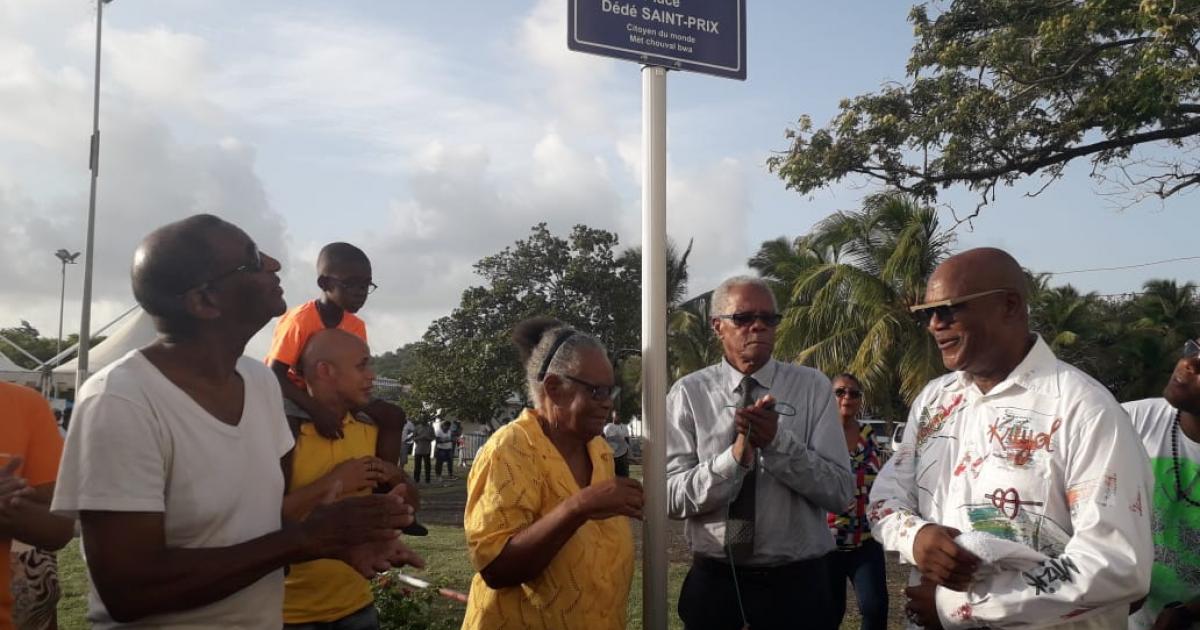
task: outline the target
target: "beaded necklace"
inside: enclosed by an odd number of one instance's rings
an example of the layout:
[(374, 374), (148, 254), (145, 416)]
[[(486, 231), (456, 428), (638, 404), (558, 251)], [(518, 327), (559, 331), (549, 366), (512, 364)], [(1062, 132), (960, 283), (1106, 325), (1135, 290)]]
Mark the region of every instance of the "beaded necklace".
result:
[(1180, 411), (1176, 410), (1172, 435), (1172, 456), (1174, 467), (1175, 483), (1177, 491), (1177, 496), (1189, 504), (1194, 507), (1200, 507), (1200, 503), (1189, 497), (1184, 491), (1181, 476), (1181, 464), (1180, 464), (1178, 443), (1181, 430)]

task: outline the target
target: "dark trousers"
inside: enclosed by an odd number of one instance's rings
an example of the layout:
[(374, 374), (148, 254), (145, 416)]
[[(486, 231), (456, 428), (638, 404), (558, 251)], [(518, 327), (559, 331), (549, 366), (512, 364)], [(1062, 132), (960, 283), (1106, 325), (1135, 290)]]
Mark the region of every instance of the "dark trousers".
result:
[(618, 477), (629, 477), (629, 468), (628, 453), (614, 458), (615, 475)]
[(369, 605), (336, 621), (296, 624), (284, 624), (284, 630), (379, 630), (378, 612), (373, 605)]
[[(757, 569), (739, 568), (737, 572), (738, 587), (748, 623), (753, 630), (792, 630), (799, 628), (818, 630), (836, 630), (837, 624), (832, 615), (825, 558), (815, 558), (777, 567)], [(740, 630), (745, 626), (739, 608), (732, 571), (727, 561), (696, 556), (683, 584), (679, 599), (678, 612), (686, 630)]]
[(882, 630), (887, 627), (888, 597), (885, 569), (885, 558), (882, 546), (876, 540), (867, 540), (858, 548), (851, 550), (838, 550), (827, 556), (828, 572), (834, 613), (839, 621), (843, 618), (846, 606), (846, 580), (852, 584), (856, 595), (861, 616), (861, 630)]
[(453, 476), (453, 462), (452, 464), (453, 453), (452, 449), (436, 449), (435, 460), (435, 473), (439, 478), (442, 476), (443, 464), (445, 465), (447, 475)]
[(429, 454), (418, 454), (414, 456), (414, 475), (413, 479), (415, 483), (419, 483), (422, 466), (424, 466), (426, 484), (430, 482), (431, 468), (431, 459)]

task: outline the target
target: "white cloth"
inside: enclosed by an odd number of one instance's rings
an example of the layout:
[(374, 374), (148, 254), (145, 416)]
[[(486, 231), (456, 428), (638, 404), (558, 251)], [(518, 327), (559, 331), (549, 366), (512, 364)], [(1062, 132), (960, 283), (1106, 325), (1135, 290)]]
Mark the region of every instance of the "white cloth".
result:
[(454, 448), (454, 439), (453, 432), (448, 423), (446, 424), (446, 428), (443, 428), (442, 423), (438, 422), (435, 432), (436, 449), (441, 450), (449, 450)]
[[(283, 413), (281, 392), (274, 374), (260, 362), (243, 356), (236, 365), (245, 385), (243, 416), (236, 427), (217, 420), (162, 374), (140, 351), (133, 351), (90, 378), (82, 388), (70, 427), (52, 505), (53, 512), (74, 518), (82, 510), (163, 512), (166, 544), (170, 547), (195, 548), (231, 546), (279, 530), (284, 486), (279, 460), (294, 443)], [(281, 568), (225, 599), (190, 610), (154, 616), (129, 624), (117, 624), (108, 614), (93, 587), (90, 592), (88, 618), (95, 628), (245, 628), (278, 630), (282, 625), (283, 572)]]
[[(1101, 385), (1076, 368), (1057, 360), (1040, 337), (1021, 363), (985, 396), (965, 373), (953, 373), (932, 381), (915, 399), (903, 439), (875, 481), (868, 513), (875, 537), (889, 550), (898, 551), (903, 562), (915, 565), (913, 542), (921, 527), (932, 522), (965, 531), (982, 531), (1019, 543), (1049, 558), (1026, 570), (1000, 568), (992, 574), (978, 576), (965, 594), (938, 587), (935, 602), (944, 627), (1054, 627), (1125, 628), (1128, 604), (1148, 592), (1153, 553), (1148, 512), (1135, 507), (1149, 495), (1151, 483), (1148, 461), (1123, 409)], [(914, 569), (910, 584), (920, 578)]]
[[(767, 566), (822, 556), (836, 548), (827, 523), (827, 512), (841, 512), (854, 496), (854, 478), (842, 429), (838, 419), (830, 382), (823, 374), (811, 368), (772, 360), (752, 375), (759, 384), (752, 393), (756, 400), (769, 393), (777, 400), (777, 409), (793, 415), (780, 415), (776, 438), (757, 453), (754, 554), (746, 564)], [(671, 518), (686, 519), (685, 532), (692, 552), (710, 557), (724, 557), (724, 534), (728, 504), (740, 489), (742, 477), (731, 450), (735, 439), (734, 414), (741, 397), (737, 390), (744, 376), (724, 360), (680, 379), (674, 384), (667, 397), (667, 472), (668, 513)]]
[(613, 452), (614, 457), (620, 457), (626, 455), (629, 450), (629, 446), (628, 439), (630, 434), (627, 425), (614, 422), (610, 422), (604, 426), (603, 434)]
[[(1162, 397), (1123, 403), (1149, 457), (1155, 478), (1153, 500), (1146, 500), (1145, 509), (1153, 514), (1155, 563), (1149, 596), (1141, 609), (1129, 618), (1129, 628), (1136, 630), (1149, 630), (1167, 602), (1188, 601), (1200, 596), (1200, 557), (1196, 553), (1200, 546), (1200, 510), (1178, 498), (1175, 464), (1172, 454), (1172, 437), (1176, 430), (1176, 409)], [(1181, 467), (1179, 478), (1185, 495), (1200, 500), (1200, 446), (1180, 430), (1176, 436)]]

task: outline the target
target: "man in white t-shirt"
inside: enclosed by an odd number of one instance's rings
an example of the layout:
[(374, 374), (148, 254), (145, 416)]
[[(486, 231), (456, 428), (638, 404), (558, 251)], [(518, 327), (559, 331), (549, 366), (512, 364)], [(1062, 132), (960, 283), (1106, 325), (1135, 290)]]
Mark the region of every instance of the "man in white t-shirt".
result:
[(603, 434), (613, 452), (614, 458), (615, 474), (619, 477), (629, 477), (629, 463), (628, 459), (630, 447), (629, 440), (629, 431), (627, 425), (619, 422), (616, 413), (614, 411), (603, 430)]
[(395, 530), (411, 522), (411, 509), (396, 495), (354, 497), (322, 505), (300, 523), (282, 523), (283, 478), (279, 460), (294, 444), (284, 416), (278, 380), (262, 363), (242, 356), (246, 342), (273, 317), (284, 311), (278, 261), (260, 252), (246, 233), (212, 215), (197, 215), (155, 230), (142, 243), (133, 257), (132, 288), (138, 303), (153, 317), (160, 338), (144, 348), (133, 351), (91, 377), (80, 390), (51, 508), (57, 514), (79, 518), (91, 583), (88, 618), (95, 628), (281, 628), (284, 566), (321, 557), (342, 559), (364, 573), (415, 558), (397, 540)]
[(1141, 609), (1130, 618), (1129, 628), (1140, 630), (1185, 630), (1200, 620), (1200, 477), (1200, 341), (1187, 342), (1161, 398), (1147, 399), (1124, 404), (1150, 458), (1154, 481), (1154, 496), (1129, 507), (1138, 511), (1147, 510), (1153, 515), (1153, 535), (1155, 554), (1150, 591)]

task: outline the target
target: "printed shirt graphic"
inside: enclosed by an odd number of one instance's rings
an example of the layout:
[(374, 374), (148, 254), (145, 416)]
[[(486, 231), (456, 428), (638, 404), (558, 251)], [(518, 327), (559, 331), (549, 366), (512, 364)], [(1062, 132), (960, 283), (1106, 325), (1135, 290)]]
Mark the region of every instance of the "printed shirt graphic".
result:
[(856, 548), (872, 538), (869, 522), (866, 517), (871, 488), (881, 466), (878, 445), (874, 431), (870, 425), (862, 425), (855, 451), (850, 454), (852, 472), (855, 476), (855, 496), (852, 503), (847, 510), (839, 514), (829, 513), (828, 520), (830, 530), (839, 549), (847, 550)]
[[(875, 481), (869, 514), (875, 537), (889, 550), (898, 551), (903, 562), (915, 565), (912, 542), (922, 526), (931, 523), (988, 534), (1020, 543), (1046, 557), (1025, 571), (990, 566), (980, 572), (966, 593), (937, 588), (937, 611), (945, 627), (1022, 627), (1125, 628), (1128, 603), (1141, 597), (1148, 589), (1152, 554), (1149, 512), (1143, 508), (1152, 487), (1146, 458), (1125, 412), (1106, 389), (1081, 371), (1057, 359), (1040, 337), (1022, 362), (985, 396), (964, 373), (953, 373), (930, 382), (914, 402), (905, 436)], [(920, 579), (914, 569), (909, 582)]]
[[(540, 575), (520, 585), (496, 590), (489, 587), (477, 572), (472, 582), (462, 630), (616, 630), (626, 628), (626, 606), (633, 571), (634, 547), (628, 517), (619, 516), (601, 520), (589, 520), (575, 532)], [(480, 450), (470, 472), (464, 526), (470, 559), (477, 571), (489, 565), (501, 552), (509, 539), (580, 491), (565, 460), (544, 434), (533, 411), (526, 409), (517, 419), (495, 432)], [(593, 465), (592, 486), (615, 477), (611, 451), (602, 438), (596, 437), (586, 444)]]
[[(1166, 603), (1190, 600), (1200, 595), (1200, 508), (1191, 505), (1178, 495), (1175, 465), (1172, 455), (1171, 443), (1176, 411), (1164, 398), (1137, 401), (1124, 404), (1150, 458), (1154, 481), (1153, 499), (1141, 506), (1153, 514), (1153, 537), (1155, 553), (1150, 592), (1142, 609), (1130, 618), (1130, 628), (1150, 629)], [(1177, 435), (1180, 462), (1179, 479), (1185, 495), (1200, 504), (1200, 446), (1180, 431)]]

